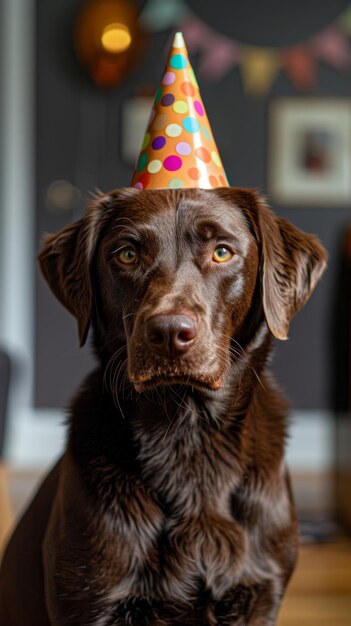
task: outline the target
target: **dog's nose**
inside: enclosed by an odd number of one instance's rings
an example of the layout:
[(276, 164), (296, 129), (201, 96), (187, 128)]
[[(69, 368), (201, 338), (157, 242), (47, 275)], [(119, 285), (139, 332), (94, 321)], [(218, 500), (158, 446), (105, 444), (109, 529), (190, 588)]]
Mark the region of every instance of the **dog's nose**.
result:
[(145, 329), (146, 335), (146, 339), (150, 347), (156, 352), (173, 356), (180, 356), (188, 351), (197, 335), (197, 322), (191, 317), (184, 314), (161, 314), (150, 317), (147, 321)]

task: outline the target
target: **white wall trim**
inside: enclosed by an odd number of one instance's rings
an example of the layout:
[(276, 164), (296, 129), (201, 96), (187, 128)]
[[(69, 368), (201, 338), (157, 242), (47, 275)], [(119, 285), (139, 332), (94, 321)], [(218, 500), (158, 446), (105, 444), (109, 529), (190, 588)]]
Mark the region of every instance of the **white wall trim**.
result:
[(290, 468), (297, 471), (316, 473), (330, 470), (334, 467), (335, 461), (335, 451), (334, 447), (335, 437), (335, 417), (332, 412), (324, 410), (296, 410), (292, 412), (292, 416), (287, 445), (287, 462)]
[(35, 8), (33, 0), (3, 0), (1, 10), (1, 42), (3, 63), (1, 72), (2, 114), (1, 122), (3, 137), (1, 149), (1, 172), (0, 199), (3, 209), (0, 238), (0, 281), (2, 292), (0, 303), (0, 343), (19, 366), (19, 375), (15, 378), (9, 403), (8, 427), (9, 435), (17, 416), (29, 411), (32, 405), (34, 349), (33, 317), (34, 313), (34, 231), (34, 184), (35, 179), (34, 104), (35, 64), (34, 44), (35, 24)]
[(66, 436), (65, 415), (63, 411), (52, 409), (27, 409), (29, 410), (20, 412), (13, 421), (11, 429), (6, 441), (5, 455), (8, 463), (13, 469), (37, 469), (41, 470), (52, 464), (63, 452)]

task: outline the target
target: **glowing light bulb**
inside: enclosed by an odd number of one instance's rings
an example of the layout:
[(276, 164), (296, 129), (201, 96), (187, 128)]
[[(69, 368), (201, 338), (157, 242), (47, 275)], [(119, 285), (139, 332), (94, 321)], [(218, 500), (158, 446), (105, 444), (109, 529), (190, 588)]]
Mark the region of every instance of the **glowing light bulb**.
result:
[(106, 51), (113, 53), (118, 53), (122, 52), (127, 49), (130, 45), (132, 40), (131, 34), (129, 28), (125, 24), (119, 23), (112, 23), (105, 27), (102, 34), (101, 39), (102, 45)]

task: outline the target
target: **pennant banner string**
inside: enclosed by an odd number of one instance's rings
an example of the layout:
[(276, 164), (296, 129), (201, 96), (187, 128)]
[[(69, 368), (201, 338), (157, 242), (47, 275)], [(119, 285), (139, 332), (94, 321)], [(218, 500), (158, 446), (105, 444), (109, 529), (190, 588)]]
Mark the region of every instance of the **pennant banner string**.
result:
[(275, 48), (248, 46), (232, 38), (223, 35), (207, 24), (194, 13), (184, 0), (148, 0), (140, 16), (140, 21), (143, 27), (150, 32), (159, 32), (177, 27), (183, 32), (189, 51), (199, 55), (199, 74), (212, 81), (220, 81), (236, 67), (240, 67), (244, 90), (247, 95), (264, 97), (269, 91), (279, 72), (284, 71), (296, 89), (300, 91), (313, 89), (316, 83), (318, 62), (324, 62), (340, 72), (351, 68), (351, 47), (348, 38), (351, 34), (351, 5), (343, 12), (335, 22), (303, 43), (285, 48)]

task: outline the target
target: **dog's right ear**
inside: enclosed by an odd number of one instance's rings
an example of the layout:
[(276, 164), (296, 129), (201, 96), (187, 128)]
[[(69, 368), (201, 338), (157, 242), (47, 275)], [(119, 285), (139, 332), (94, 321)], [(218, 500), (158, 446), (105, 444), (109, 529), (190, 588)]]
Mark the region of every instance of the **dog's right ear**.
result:
[(263, 198), (253, 190), (238, 190), (237, 194), (241, 201), (240, 205), (253, 228), (260, 249), (261, 261), (260, 269), (264, 312), (267, 324), (273, 335), (280, 340), (287, 339), (290, 321), (293, 317), (306, 303), (325, 269), (328, 255), (318, 238), (313, 235), (304, 232), (283, 218), (276, 215), (268, 206)]
[(98, 194), (90, 205), (82, 218), (67, 226), (57, 234), (45, 236), (43, 247), (38, 257), (41, 270), (51, 289), (60, 302), (76, 317), (78, 324), (79, 337), (81, 347), (85, 343), (90, 324), (92, 307), (92, 290), (90, 266), (99, 232), (104, 222), (112, 196)]

